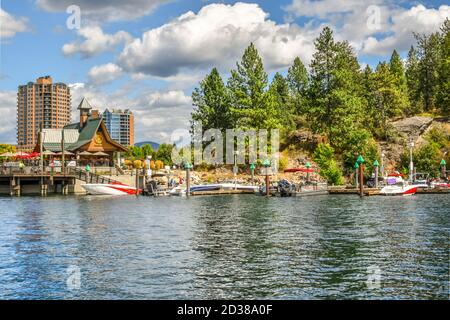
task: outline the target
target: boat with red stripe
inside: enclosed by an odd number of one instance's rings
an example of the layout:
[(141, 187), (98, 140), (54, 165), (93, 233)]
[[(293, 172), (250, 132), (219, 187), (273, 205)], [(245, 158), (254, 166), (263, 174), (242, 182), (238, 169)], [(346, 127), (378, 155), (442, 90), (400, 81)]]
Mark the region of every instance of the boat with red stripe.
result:
[(94, 195), (136, 195), (138, 191), (141, 194), (141, 189), (123, 184), (119, 182), (112, 182), (107, 184), (94, 184), (90, 183), (81, 185), (84, 190), (89, 194)]

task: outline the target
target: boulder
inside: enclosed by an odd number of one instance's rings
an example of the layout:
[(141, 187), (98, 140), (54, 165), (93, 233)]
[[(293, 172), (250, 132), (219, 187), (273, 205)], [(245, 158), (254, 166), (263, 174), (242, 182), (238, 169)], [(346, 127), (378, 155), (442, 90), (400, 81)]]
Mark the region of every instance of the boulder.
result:
[(433, 118), (429, 117), (419, 116), (413, 116), (415, 117), (406, 118), (392, 123), (392, 125), (399, 133), (403, 138), (407, 138), (411, 137), (415, 140), (424, 132), (425, 132), (432, 122)]

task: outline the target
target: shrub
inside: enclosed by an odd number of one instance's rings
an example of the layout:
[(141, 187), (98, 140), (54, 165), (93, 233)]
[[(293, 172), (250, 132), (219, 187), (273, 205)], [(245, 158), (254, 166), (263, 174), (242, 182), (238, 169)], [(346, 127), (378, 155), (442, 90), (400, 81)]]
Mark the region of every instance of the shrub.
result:
[(342, 171), (334, 159), (334, 149), (330, 145), (326, 144), (319, 144), (314, 153), (313, 159), (319, 166), (320, 170), (319, 174), (324, 178), (327, 179), (328, 183), (336, 185), (339, 185), (343, 183)]

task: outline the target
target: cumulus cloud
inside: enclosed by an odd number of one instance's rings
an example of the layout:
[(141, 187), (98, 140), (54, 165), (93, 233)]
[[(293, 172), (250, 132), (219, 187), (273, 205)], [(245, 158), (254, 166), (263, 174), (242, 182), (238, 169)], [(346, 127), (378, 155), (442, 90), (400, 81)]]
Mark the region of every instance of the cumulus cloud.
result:
[(407, 50), (414, 41), (413, 32), (416, 32), (429, 34), (433, 32), (436, 32), (445, 20), (445, 19), (450, 17), (450, 6), (443, 5), (436, 9), (431, 8), (429, 9), (422, 5), (412, 7), (408, 10), (401, 10), (392, 15), (391, 19), (392, 21), (390, 28), (391, 35), (378, 39), (375, 37), (368, 37), (363, 43), (362, 53), (376, 55), (384, 55), (390, 53), (395, 47), (399, 50)]
[(99, 85), (100, 84), (102, 84), (110, 82), (115, 80), (122, 76), (123, 73), (121, 68), (115, 64), (111, 63), (107, 63), (107, 64), (102, 65), (91, 68), (88, 74), (91, 83)]
[(24, 17), (15, 17), (4, 10), (0, 8), (0, 38), (8, 38), (15, 37), (16, 33), (28, 31), (29, 30), (28, 23), (28, 19)]
[(135, 116), (135, 134), (139, 141), (143, 141), (150, 140), (158, 142), (170, 142), (170, 136), (173, 131), (177, 129), (189, 129), (190, 114), (192, 110), (191, 98), (182, 91), (178, 90), (143, 91), (133, 98), (127, 95), (129, 88), (125, 86), (107, 94), (96, 86), (82, 83), (75, 83), (70, 85), (72, 93), (72, 101), (73, 119), (78, 119), (78, 113), (76, 109), (82, 98), (85, 97), (89, 100), (93, 107), (102, 111), (106, 108), (112, 108), (131, 109)]
[(205, 6), (196, 14), (190, 11), (159, 27), (145, 32), (141, 38), (134, 40), (125, 47), (119, 59), (119, 63), (125, 71), (163, 77), (168, 77), (177, 75), (188, 69), (203, 69), (217, 66), (223, 69), (232, 67), (235, 61), (239, 59), (250, 42), (254, 42), (261, 54), (268, 69), (273, 70), (289, 66), (297, 55), (308, 62), (313, 52), (313, 40), (319, 31), (306, 28), (300, 28), (296, 25), (288, 24), (278, 24), (268, 19), (268, 14), (261, 9), (258, 4), (237, 3), (233, 5), (213, 4)]
[(171, 2), (172, 0), (94, 0), (38, 0), (37, 2), (40, 8), (52, 12), (65, 12), (68, 7), (75, 4), (81, 8), (82, 19), (86, 18), (97, 23), (107, 21), (133, 20), (152, 13), (155, 9), (161, 5)]
[(336, 32), (336, 37), (341, 40), (346, 39), (360, 53), (371, 55), (388, 55), (395, 49), (400, 51), (407, 50), (414, 43), (413, 32), (421, 32), (428, 33), (437, 31), (446, 18), (450, 16), (450, 6), (442, 5), (438, 9), (430, 8), (420, 5), (405, 8), (389, 0), (373, 0), (368, 3), (363, 1), (355, 0), (293, 0), (291, 4), (283, 8), (291, 15), (305, 18), (308, 24), (316, 25), (325, 22), (333, 27)]
[[(16, 116), (5, 116), (0, 118), (0, 134), (2, 143), (16, 144)], [(0, 114), (7, 115), (15, 115), (17, 106), (17, 92), (13, 91), (0, 91)]]
[(126, 43), (132, 40), (131, 35), (124, 31), (119, 31), (114, 34), (105, 34), (99, 26), (90, 26), (81, 28), (77, 32), (79, 36), (85, 39), (84, 41), (77, 41), (70, 43), (64, 45), (62, 49), (63, 53), (68, 56), (70, 55), (79, 54), (84, 58), (88, 58), (99, 54), (106, 51), (110, 51), (114, 49), (114, 47), (122, 43)]

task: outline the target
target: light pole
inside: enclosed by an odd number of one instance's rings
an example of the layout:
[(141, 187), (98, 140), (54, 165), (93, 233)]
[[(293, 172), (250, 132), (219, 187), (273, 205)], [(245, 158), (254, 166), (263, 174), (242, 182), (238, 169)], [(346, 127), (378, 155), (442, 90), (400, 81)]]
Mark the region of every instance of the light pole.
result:
[(359, 166), (358, 162), (355, 162), (354, 166), (355, 172), (355, 186), (356, 190), (358, 188), (359, 180), (358, 174)]
[(381, 163), (380, 170), (383, 177), (384, 177), (385, 170), (384, 163), (385, 154), (386, 153), (382, 152), (381, 157)]
[(184, 167), (186, 171), (186, 196), (189, 197), (190, 195), (190, 170), (194, 167), (190, 163), (186, 161), (184, 165)]
[(409, 141), (410, 155), (409, 175), (409, 179), (412, 184), (413, 178), (414, 165), (413, 162), (413, 151), (414, 143), (412, 139), (410, 137)]
[(376, 159), (373, 163), (374, 168), (375, 172), (375, 188), (378, 188), (378, 178), (379, 164), (377, 160)]
[(361, 155), (359, 155), (357, 159), (357, 162), (359, 166), (359, 187), (360, 197), (362, 197), (364, 196), (363, 185), (363, 164), (365, 161)]
[(254, 185), (254, 171), (256, 167), (257, 166), (253, 163), (250, 164), (251, 177), (252, 185)]
[(271, 165), (270, 161), (269, 159), (265, 159), (263, 163), (263, 166), (265, 171), (266, 189), (266, 196), (269, 197), (270, 195), (270, 189), (269, 172), (269, 168)]
[(233, 170), (234, 178), (235, 190), (237, 190), (237, 175), (238, 171), (237, 162), (237, 156), (239, 153), (236, 149), (234, 152), (234, 165)]
[(305, 166), (307, 170), (307, 175), (306, 179), (308, 183), (310, 180), (310, 173), (311, 163), (309, 162), (308, 161), (305, 165)]
[(441, 169), (441, 175), (444, 180), (446, 177), (446, 162), (443, 158), (440, 163)]

